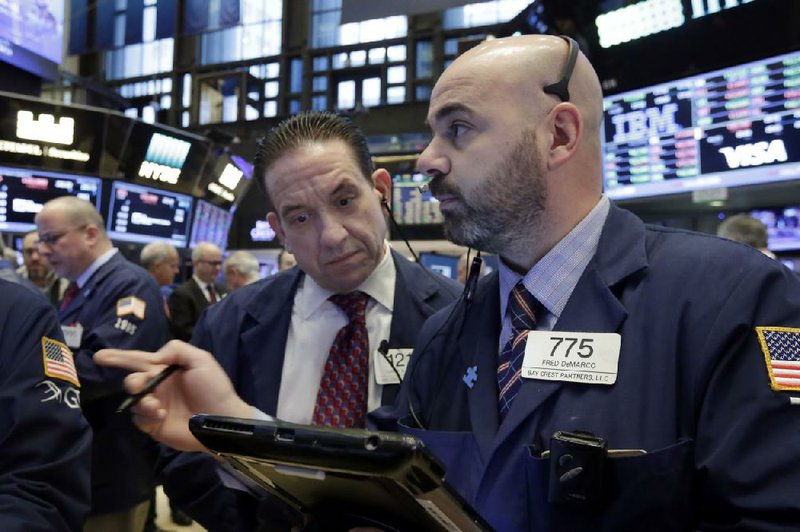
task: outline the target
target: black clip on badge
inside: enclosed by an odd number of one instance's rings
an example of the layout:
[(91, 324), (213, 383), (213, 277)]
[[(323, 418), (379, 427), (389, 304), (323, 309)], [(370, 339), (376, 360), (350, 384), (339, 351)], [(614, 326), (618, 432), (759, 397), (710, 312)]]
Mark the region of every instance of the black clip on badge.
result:
[(607, 440), (585, 432), (571, 432), (557, 431), (551, 439), (550, 454), (550, 472), (548, 492), (548, 502), (552, 504), (568, 504), (587, 507), (595, 506), (601, 501), (602, 493), (604, 467), (607, 454)]

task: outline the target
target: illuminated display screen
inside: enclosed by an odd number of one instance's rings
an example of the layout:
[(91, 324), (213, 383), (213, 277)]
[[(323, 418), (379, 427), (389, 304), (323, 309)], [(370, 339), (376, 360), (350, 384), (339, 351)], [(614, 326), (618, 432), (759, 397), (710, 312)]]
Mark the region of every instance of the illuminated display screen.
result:
[(227, 246), (228, 234), (233, 217), (232, 213), (224, 209), (215, 206), (203, 200), (198, 200), (195, 209), (190, 241), (190, 247), (194, 247), (200, 242), (211, 242), (224, 250)]
[(779, 251), (800, 250), (800, 206), (793, 206), (780, 209), (759, 210), (750, 212), (752, 216), (760, 220), (766, 225), (768, 232), (768, 248), (773, 251)]
[(393, 176), (393, 186), (392, 209), (397, 224), (408, 225), (440, 224), (444, 221), (440, 211), (438, 201), (431, 195), (430, 191), (423, 192), (419, 190), (420, 186), (429, 180), (423, 174), (399, 174)]
[(221, 207), (230, 208), (238, 203), (248, 186), (253, 173), (253, 167), (239, 156), (221, 152), (212, 155), (206, 167), (203, 179), (199, 184), (199, 193), (209, 202)]
[(64, 16), (64, 0), (1, 0), (0, 5), (0, 59), (5, 60), (25, 70), (51, 78), (51, 71), (55, 70), (55, 65), (61, 63)]
[(677, 193), (708, 188), (730, 187), (800, 179), (800, 52), (797, 52), (604, 98), (605, 116), (603, 130), (604, 181), (606, 194), (611, 198), (622, 199)]
[(172, 168), (181, 169), (185, 161), (192, 144), (187, 141), (174, 138), (158, 133), (154, 133), (150, 140), (144, 160), (150, 162), (167, 166)]
[(35, 229), (34, 218), (46, 202), (61, 196), (73, 195), (93, 203), (98, 210), (100, 209), (101, 179), (92, 177), (85, 177), (47, 172), (5, 168), (0, 168), (0, 230), (19, 232), (25, 232)]
[[(104, 139), (109, 117), (119, 118), (114, 113), (64, 105), (55, 105), (50, 102), (2, 93), (0, 97), (0, 163), (17, 167), (21, 166), (60, 172), (86, 174), (96, 176), (108, 175), (116, 171), (116, 161), (111, 161), (104, 151)], [(118, 137), (126, 137), (126, 123), (113, 132)], [(120, 150), (111, 141), (109, 148), (118, 152), (107, 154), (117, 159)]]
[(132, 242), (147, 243), (156, 239), (166, 239), (178, 247), (185, 247), (187, 242), (192, 204), (192, 200), (190, 196), (122, 182), (114, 181), (112, 189), (107, 224), (109, 236), (113, 239)]
[(453, 279), (457, 279), (457, 269), (459, 257), (426, 252), (419, 253), (422, 265), (446, 277)]
[(200, 139), (176, 132), (165, 133), (162, 127), (158, 127), (135, 120), (120, 168), (126, 179), (142, 185), (166, 189), (191, 194), (204, 166), (209, 146)]

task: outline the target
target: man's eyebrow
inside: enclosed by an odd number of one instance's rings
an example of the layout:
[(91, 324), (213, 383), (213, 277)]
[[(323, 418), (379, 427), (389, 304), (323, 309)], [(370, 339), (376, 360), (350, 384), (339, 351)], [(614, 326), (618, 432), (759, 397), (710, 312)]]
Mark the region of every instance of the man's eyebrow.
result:
[(288, 204), (290, 205), (286, 205), (281, 208), (279, 214), (281, 219), (285, 218), (290, 213), (295, 210), (303, 208), (303, 206), (299, 204), (294, 204), (296, 205)]
[[(330, 195), (332, 197), (342, 193), (351, 191), (358, 190), (358, 186), (352, 181), (348, 179), (344, 179), (333, 190)], [(283, 218), (293, 211), (304, 208), (305, 206), (301, 204), (289, 204), (280, 209), (279, 217)]]
[(335, 196), (343, 192), (349, 192), (353, 190), (357, 190), (358, 186), (351, 181), (346, 179), (340, 182), (331, 193), (331, 196)]
[[(471, 113), (471, 109), (463, 103), (450, 103), (438, 108), (434, 114), (433, 118), (433, 122), (439, 122), (445, 119), (450, 115), (462, 112), (465, 113)], [(426, 117), (425, 124), (427, 127), (432, 128), (431, 123)]]

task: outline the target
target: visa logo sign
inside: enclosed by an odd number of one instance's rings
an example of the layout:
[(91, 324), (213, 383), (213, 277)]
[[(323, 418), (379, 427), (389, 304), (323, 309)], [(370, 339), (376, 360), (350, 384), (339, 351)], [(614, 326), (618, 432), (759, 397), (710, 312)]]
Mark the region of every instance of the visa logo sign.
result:
[(725, 157), (728, 168), (735, 169), (742, 167), (757, 166), (779, 162), (787, 162), (788, 156), (783, 140), (779, 139), (775, 139), (770, 142), (763, 141), (750, 144), (745, 144), (734, 147), (724, 147), (717, 150)]

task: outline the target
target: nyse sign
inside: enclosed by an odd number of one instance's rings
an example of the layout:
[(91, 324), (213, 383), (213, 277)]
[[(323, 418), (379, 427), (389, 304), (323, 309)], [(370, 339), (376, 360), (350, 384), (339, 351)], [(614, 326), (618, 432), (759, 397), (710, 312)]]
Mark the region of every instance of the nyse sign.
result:
[(144, 160), (141, 164), (137, 175), (146, 179), (150, 179), (176, 185), (180, 176), (180, 169), (174, 168)]

